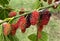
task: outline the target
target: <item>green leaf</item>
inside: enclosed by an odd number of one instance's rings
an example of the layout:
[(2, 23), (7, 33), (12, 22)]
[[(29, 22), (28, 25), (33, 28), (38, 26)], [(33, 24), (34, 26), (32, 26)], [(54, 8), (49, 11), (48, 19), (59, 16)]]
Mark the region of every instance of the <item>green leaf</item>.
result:
[(11, 12), (6, 9), (0, 8), (0, 19), (3, 19), (8, 18), (8, 13)]
[(30, 34), (32, 35), (28, 36), (29, 39), (33, 41), (36, 41), (37, 40), (37, 36), (34, 34)]
[(0, 5), (4, 6), (8, 4), (9, 4), (9, 0), (0, 0)]
[[(47, 41), (48, 37), (48, 34), (46, 32), (42, 31), (41, 35), (42, 33), (42, 38), (40, 39), (37, 40), (39, 41)], [(37, 37), (37, 35), (33, 34), (29, 35), (28, 38), (32, 41), (36, 41)]]

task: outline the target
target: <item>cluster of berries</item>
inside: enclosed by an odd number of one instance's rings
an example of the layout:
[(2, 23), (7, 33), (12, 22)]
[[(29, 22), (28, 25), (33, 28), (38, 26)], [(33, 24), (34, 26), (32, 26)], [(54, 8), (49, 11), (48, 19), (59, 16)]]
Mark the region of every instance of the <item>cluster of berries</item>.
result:
[[(26, 30), (26, 28), (29, 28), (31, 24), (32, 25), (36, 25), (37, 23), (38, 30), (38, 37), (42, 36), (41, 35), (39, 32), (41, 32), (43, 28), (43, 25), (47, 25), (49, 21), (51, 14), (48, 10), (45, 10), (41, 12), (41, 13), (35, 10), (36, 11), (34, 11), (30, 14), (25, 16), (21, 16), (15, 24), (4, 23), (3, 25), (4, 29), (4, 35), (8, 35), (10, 32), (11, 35), (15, 35), (17, 29), (20, 28), (22, 33), (24, 33)], [(11, 16), (14, 14), (13, 12)], [(9, 33), (8, 34), (8, 32), (9, 32)]]

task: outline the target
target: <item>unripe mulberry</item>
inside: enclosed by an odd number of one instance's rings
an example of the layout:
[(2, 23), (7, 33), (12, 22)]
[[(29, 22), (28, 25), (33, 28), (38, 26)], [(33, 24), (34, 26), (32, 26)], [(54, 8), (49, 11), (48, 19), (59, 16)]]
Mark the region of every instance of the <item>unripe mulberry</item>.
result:
[(33, 26), (34, 25), (38, 23), (39, 16), (39, 12), (37, 11), (33, 11), (30, 18), (30, 22)]
[(3, 23), (2, 25), (4, 29), (3, 30), (4, 35), (6, 36), (10, 33), (11, 29), (11, 25), (8, 23)]

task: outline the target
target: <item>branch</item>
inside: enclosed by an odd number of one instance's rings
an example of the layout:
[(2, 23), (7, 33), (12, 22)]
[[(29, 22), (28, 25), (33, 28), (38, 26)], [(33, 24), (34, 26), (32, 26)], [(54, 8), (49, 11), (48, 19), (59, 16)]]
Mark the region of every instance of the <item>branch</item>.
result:
[(7, 18), (3, 20), (0, 21), (0, 25), (1, 24), (3, 23), (14, 19), (14, 17), (12, 18)]
[[(41, 12), (46, 9), (50, 8), (56, 4), (59, 5), (60, 3), (60, 1), (58, 1), (45, 7), (41, 7), (36, 10), (39, 12)], [(22, 16), (24, 16), (32, 13), (32, 11), (30, 11), (30, 12), (19, 15), (11, 18), (7, 18), (8, 20), (11, 24), (13, 20)], [(3, 21), (6, 22), (7, 20)], [(9, 20), (10, 20), (11, 21), (9, 21)], [(2, 21), (2, 23), (3, 23), (3, 22)], [(1, 23), (0, 22), (0, 24), (1, 24)]]

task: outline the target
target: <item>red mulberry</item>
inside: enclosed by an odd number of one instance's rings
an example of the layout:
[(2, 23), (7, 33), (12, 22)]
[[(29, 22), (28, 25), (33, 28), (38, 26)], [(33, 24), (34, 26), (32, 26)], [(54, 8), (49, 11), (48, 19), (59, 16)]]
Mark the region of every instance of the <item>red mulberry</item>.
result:
[(18, 25), (17, 24), (13, 24), (11, 25), (12, 29), (17, 30), (18, 29)]
[(26, 18), (23, 16), (21, 16), (20, 19), (19, 26), (22, 32), (24, 33), (26, 28), (25, 29), (26, 22)]
[(16, 15), (17, 13), (13, 11), (11, 12), (10, 12), (8, 16), (11, 17), (17, 16)]
[(10, 33), (11, 35), (15, 35), (16, 33), (16, 31), (18, 28), (16, 24), (12, 24), (11, 26), (12, 28)]
[(37, 24), (39, 17), (39, 12), (35, 11), (33, 11), (30, 18), (30, 23), (33, 25)]

